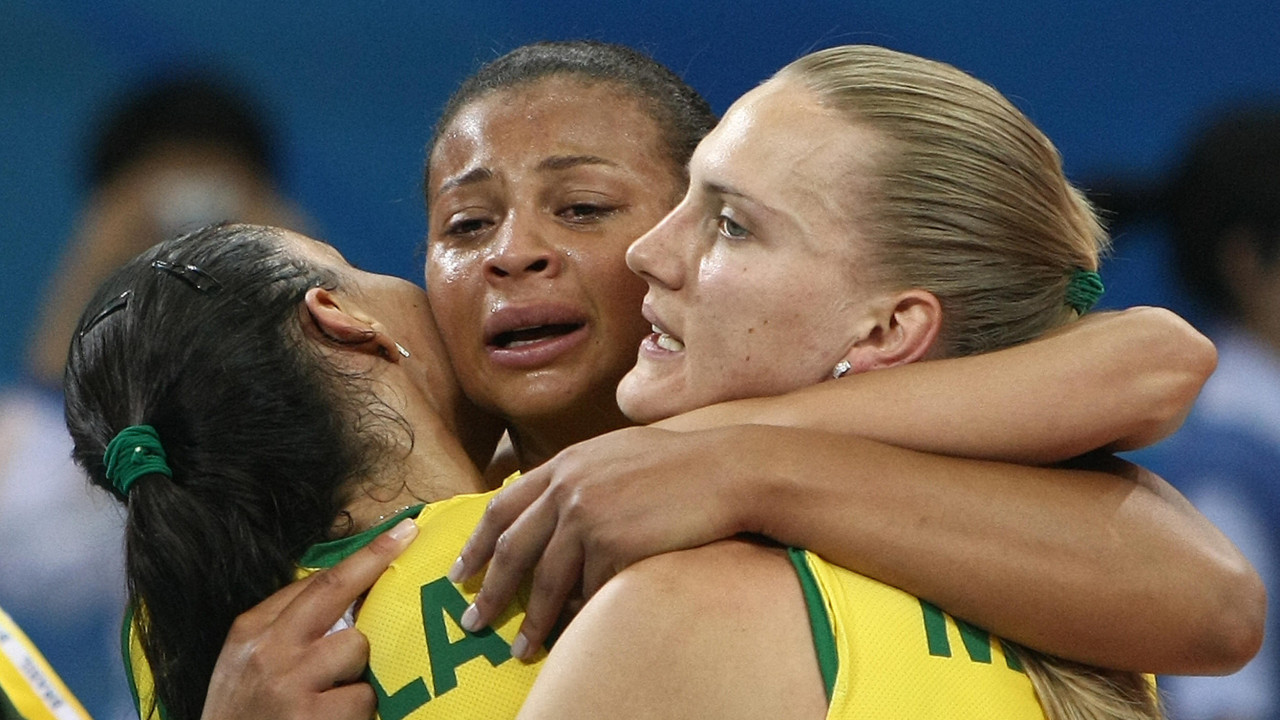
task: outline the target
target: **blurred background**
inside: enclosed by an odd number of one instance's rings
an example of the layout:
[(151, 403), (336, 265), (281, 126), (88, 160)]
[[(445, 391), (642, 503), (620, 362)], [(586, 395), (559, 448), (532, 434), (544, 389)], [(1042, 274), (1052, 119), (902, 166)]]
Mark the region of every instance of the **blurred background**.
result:
[[(1280, 98), (1280, 5), (1271, 0), (1078, 2), (808, 1), (595, 2), (409, 1), (270, 3), (230, 0), (224, 2), (0, 0), (0, 301), (7, 331), (0, 341), (0, 387), (42, 386), (24, 401), (36, 407), (57, 396), (25, 357), (42, 346), (59, 362), (62, 348), (38, 335), (49, 318), (46, 295), (65, 296), (75, 289), (48, 284), (59, 274), (69, 276), (76, 263), (107, 263), (100, 257), (64, 259), (63, 252), (94, 218), (94, 194), (103, 173), (102, 125), (136, 89), (159, 78), (197, 71), (230, 87), (262, 128), (270, 158), (253, 166), (267, 177), (270, 207), (335, 245), (360, 267), (421, 281), (421, 242), (426, 228), (419, 186), (424, 146), (436, 114), (455, 85), (479, 64), (527, 41), (587, 37), (634, 45), (673, 68), (707, 96), (717, 111), (783, 64), (812, 49), (845, 43), (874, 43), (950, 62), (1001, 89), (1058, 144), (1070, 176), (1116, 212), (1117, 248), (1104, 269), (1107, 307), (1146, 303), (1171, 306), (1208, 328), (1216, 317), (1176, 280), (1168, 224), (1160, 213), (1188, 142), (1219, 108), (1245, 101)], [(90, 498), (83, 521), (70, 522), (59, 509), (51, 518), (14, 486), (46, 471), (12, 464), (0, 480), (0, 603), (26, 628), (98, 718), (124, 716), (117, 684), (90, 648), (114, 606), (97, 611), (60, 609), (40, 579), (23, 575), (36, 543), (57, 550), (80, 527), (114, 511), (106, 498)], [(0, 423), (0, 455), (41, 456), (39, 438), (24, 441)], [(72, 560), (53, 557), (34, 565), (67, 563), (60, 576), (109, 568), (109, 561), (78, 569)], [(30, 524), (60, 524), (63, 534), (32, 540)], [(1275, 674), (1271, 674), (1262, 699), (1274, 704)], [(102, 597), (110, 595), (110, 572), (102, 572)], [(170, 200), (185, 187), (167, 183)], [(110, 526), (95, 535), (110, 544)]]

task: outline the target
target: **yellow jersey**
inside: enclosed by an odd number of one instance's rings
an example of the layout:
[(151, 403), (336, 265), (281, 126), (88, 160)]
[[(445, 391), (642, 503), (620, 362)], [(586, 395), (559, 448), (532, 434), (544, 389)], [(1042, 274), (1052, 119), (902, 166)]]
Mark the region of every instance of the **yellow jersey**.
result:
[[(378, 697), (378, 716), (383, 720), (514, 718), (530, 690), (546, 653), (527, 663), (511, 658), (510, 646), (520, 626), (527, 595), (521, 595), (490, 629), (471, 634), (460, 629), (460, 617), (479, 589), (479, 578), (459, 586), (448, 581), (446, 575), (494, 493), (459, 496), (407, 511), (364, 533), (313, 547), (300, 561), (299, 577), (333, 565), (400, 520), (416, 512), (420, 534), (374, 585), (358, 611), (355, 624), (370, 641), (370, 661), (366, 676)], [(829, 701), (828, 718), (971, 718), (1045, 718), (1029, 679), (1013, 654), (1006, 653), (1003, 641), (903, 591), (829, 563), (809, 552), (793, 549), (788, 553), (804, 592), (815, 645)], [(139, 709), (152, 708), (150, 674), (134, 632), (127, 632), (129, 671)], [(166, 717), (162, 709), (140, 713), (142, 718)]]
[[(460, 586), (449, 582), (446, 575), (487, 506), (493, 492), (464, 495), (406, 510), (376, 527), (356, 535), (314, 546), (299, 560), (299, 578), (337, 563), (407, 516), (415, 515), (420, 535), (383, 574), (360, 605), (355, 624), (370, 642), (370, 664), (365, 676), (378, 696), (378, 716), (383, 720), (412, 720), (514, 717), (527, 694), (546, 655), (543, 651), (530, 663), (511, 658), (510, 645), (519, 629), (526, 595), (520, 597), (490, 628), (473, 634), (462, 631), (459, 619), (479, 589), (479, 578)], [(135, 703), (141, 718), (167, 720), (167, 712), (155, 702), (151, 674), (131, 618), (126, 618), (126, 661)]]
[(827, 562), (813, 553), (793, 549), (788, 552), (799, 576), (809, 610), (811, 628), (829, 701), (828, 718), (946, 718), (957, 720), (997, 718), (1012, 719), (1045, 717), (1031, 684), (1015, 655), (1005, 653), (1003, 641), (972, 625), (952, 618), (936, 607), (905, 592)]

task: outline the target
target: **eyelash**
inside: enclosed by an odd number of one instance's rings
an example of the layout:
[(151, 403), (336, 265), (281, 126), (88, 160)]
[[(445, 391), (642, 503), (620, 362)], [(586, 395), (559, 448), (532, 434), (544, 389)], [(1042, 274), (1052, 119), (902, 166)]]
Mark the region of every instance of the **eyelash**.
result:
[[(586, 224), (598, 221), (614, 214), (619, 210), (618, 206), (605, 205), (593, 203), (575, 203), (566, 206), (556, 212), (557, 216), (568, 222), (576, 224)], [(444, 235), (463, 237), (475, 234), (482, 231), (491, 223), (487, 218), (477, 217), (471, 217), (452, 221), (447, 224), (444, 231)]]
[(480, 218), (464, 218), (459, 220), (453, 221), (447, 224), (445, 230), (445, 235), (456, 236), (463, 236), (472, 235), (482, 230), (487, 223), (486, 219)]
[[(575, 203), (564, 207), (555, 214), (571, 223), (585, 223), (597, 221), (613, 214), (619, 209), (615, 206), (592, 203)], [(585, 213), (574, 212), (586, 210)]]
[[(751, 234), (748, 229), (722, 212), (717, 219), (717, 231), (723, 237), (730, 240), (741, 240), (747, 238)], [(735, 229), (740, 231), (740, 235), (730, 231), (730, 225)]]

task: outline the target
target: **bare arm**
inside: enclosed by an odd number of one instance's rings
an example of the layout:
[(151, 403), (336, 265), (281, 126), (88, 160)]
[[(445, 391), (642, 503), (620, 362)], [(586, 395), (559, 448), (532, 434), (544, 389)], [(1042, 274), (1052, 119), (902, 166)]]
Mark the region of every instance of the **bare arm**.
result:
[[(1179, 674), (1215, 674), (1235, 671), (1255, 653), (1261, 643), (1266, 599), (1260, 578), (1234, 545), (1161, 478), (1113, 457), (1071, 469), (1036, 468), (983, 461), (962, 461), (842, 438), (764, 429), (754, 443), (747, 427), (729, 444), (748, 455), (739, 464), (767, 469), (750, 483), (756, 499), (740, 506), (746, 529), (810, 548), (831, 560), (935, 602), (955, 614), (1029, 646), (1074, 660), (1120, 669)], [(856, 492), (826, 478), (851, 480)]]
[(741, 423), (803, 427), (863, 437), (927, 452), (1036, 464), (1059, 462), (1096, 449), (1125, 450), (1146, 446), (1168, 435), (1180, 425), (1217, 361), (1212, 343), (1177, 315), (1161, 308), (1145, 307), (1092, 315), (1031, 343), (981, 355), (916, 363), (827, 382), (783, 396), (734, 401), (696, 410), (661, 422), (655, 426), (678, 430), (703, 429)]
[(587, 597), (614, 574), (641, 558), (751, 531), (815, 551), (834, 562), (902, 588), (1001, 635), (1054, 655), (1110, 667), (1180, 674), (1233, 672), (1257, 652), (1266, 598), (1259, 578), (1233, 545), (1161, 480), (1120, 461), (1107, 471), (1031, 467), (932, 455), (817, 431), (757, 426), (741, 426), (683, 434), (642, 427), (619, 431), (571, 448), (498, 495), (462, 557), (479, 568), (491, 557), (481, 549), (497, 546), (476, 605), (482, 621), (502, 609), (527, 570), (533, 568), (533, 586), (522, 631), (536, 648), (577, 581)]

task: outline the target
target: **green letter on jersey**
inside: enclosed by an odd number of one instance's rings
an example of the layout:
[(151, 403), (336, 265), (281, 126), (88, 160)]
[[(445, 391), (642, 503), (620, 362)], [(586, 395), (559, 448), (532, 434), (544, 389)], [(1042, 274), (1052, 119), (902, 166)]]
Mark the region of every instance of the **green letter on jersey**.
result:
[(474, 658), (484, 656), (492, 666), (496, 666), (511, 659), (510, 646), (489, 627), (475, 633), (466, 633), (464, 637), (456, 642), (450, 642), (444, 619), (446, 613), (457, 625), (468, 603), (454, 585), (445, 578), (440, 578), (420, 588), (423, 622), (435, 693), (438, 696), (457, 687), (456, 668)]
[(366, 670), (365, 676), (375, 691), (379, 717), (383, 720), (400, 720), (428, 702), (431, 698), (422, 678), (417, 678), (396, 692), (388, 694), (371, 670)]
[[(944, 657), (952, 656), (946, 625), (947, 617), (939, 607), (920, 599), (923, 616), (926, 638), (930, 655)], [(990, 664), (992, 660), (991, 638), (988, 632), (962, 620), (954, 619), (967, 653), (971, 661)], [(1006, 665), (1013, 670), (1021, 670), (1021, 664), (1014, 655), (1006, 652)]]

